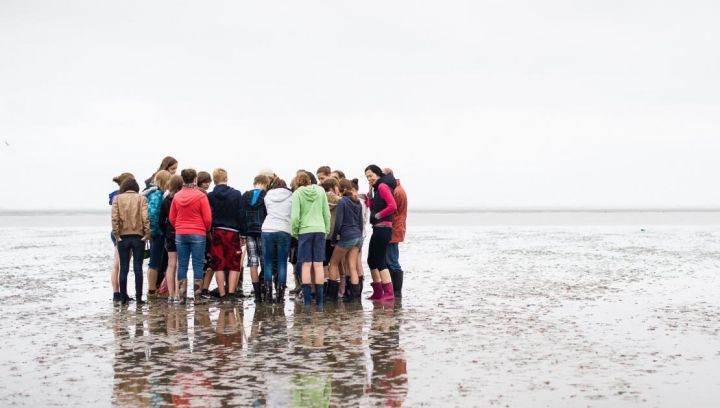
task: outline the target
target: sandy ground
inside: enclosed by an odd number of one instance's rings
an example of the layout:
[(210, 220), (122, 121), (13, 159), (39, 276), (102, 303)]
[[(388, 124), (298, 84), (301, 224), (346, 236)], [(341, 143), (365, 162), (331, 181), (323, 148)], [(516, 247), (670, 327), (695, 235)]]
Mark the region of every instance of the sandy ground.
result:
[(416, 227), (410, 232), (400, 258), (406, 270), (405, 297), (394, 304), (330, 305), (324, 312), (308, 311), (291, 301), (282, 306), (255, 306), (249, 299), (235, 307), (214, 305), (178, 307), (156, 302), (137, 308), (112, 305), (108, 280), (111, 252), (107, 227), (0, 227), (0, 301), (4, 314), (0, 326), (4, 336), (0, 358), (0, 406), (149, 406), (248, 406), (394, 406), (629, 407), (720, 406), (720, 277), (720, 227), (646, 227), (646, 232), (631, 226), (581, 227)]

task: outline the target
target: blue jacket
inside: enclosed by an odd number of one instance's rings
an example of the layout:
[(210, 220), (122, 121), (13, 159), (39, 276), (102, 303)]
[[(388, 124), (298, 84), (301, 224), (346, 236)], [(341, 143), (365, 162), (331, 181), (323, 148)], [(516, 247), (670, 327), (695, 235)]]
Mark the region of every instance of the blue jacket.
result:
[(160, 226), (160, 212), (163, 200), (163, 192), (153, 185), (141, 193), (146, 197), (148, 204), (148, 217), (150, 222), (151, 232), (152, 236), (163, 236), (164, 234)]
[(335, 242), (339, 240), (345, 240), (361, 238), (362, 234), (364, 221), (363, 216), (362, 204), (350, 197), (344, 196), (337, 204), (335, 212), (335, 221), (334, 232), (331, 241)]

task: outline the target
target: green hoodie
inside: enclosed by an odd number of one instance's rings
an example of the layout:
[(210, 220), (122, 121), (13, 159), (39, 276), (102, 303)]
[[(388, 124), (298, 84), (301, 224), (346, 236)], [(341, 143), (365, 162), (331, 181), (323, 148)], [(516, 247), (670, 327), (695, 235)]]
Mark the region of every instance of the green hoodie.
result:
[(330, 231), (330, 212), (326, 194), (322, 187), (315, 185), (299, 187), (292, 195), (291, 228), (293, 236), (297, 237), (301, 234), (312, 233), (319, 233), (328, 234)]

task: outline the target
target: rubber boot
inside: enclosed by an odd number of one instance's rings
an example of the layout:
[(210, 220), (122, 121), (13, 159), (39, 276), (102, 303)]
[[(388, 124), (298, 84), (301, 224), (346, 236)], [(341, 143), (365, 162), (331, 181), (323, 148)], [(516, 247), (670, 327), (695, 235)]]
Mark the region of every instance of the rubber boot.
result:
[(259, 272), (261, 281), (257, 282), (261, 285), (260, 286), (261, 302), (265, 300), (266, 283), (263, 279), (262, 277), (263, 275)]
[(316, 293), (316, 301), (318, 308), (322, 308), (324, 306), (325, 302), (325, 295), (323, 291), (323, 287), (326, 285), (315, 285)]
[(371, 300), (376, 300), (383, 296), (382, 282), (373, 282), (372, 281), (371, 286), (373, 290), (373, 294), (367, 299)]
[(253, 282), (253, 287), (255, 299), (255, 303), (260, 304), (258, 303), (262, 303), (262, 290), (260, 282), (255, 282), (254, 284)]
[(201, 296), (202, 293), (203, 279), (196, 279), (193, 286), (194, 292), (194, 304), (203, 304), (207, 302), (208, 301)]
[(391, 282), (387, 283), (382, 283), (382, 289), (383, 293), (382, 296), (377, 300), (383, 301), (387, 301), (394, 300), (394, 295), (393, 284), (394, 283)]
[(330, 301), (337, 301), (339, 296), (339, 282), (333, 280), (329, 280), (327, 283), (327, 300)]
[(302, 286), (303, 300), (303, 304), (307, 306), (311, 304), (312, 297), (311, 290), (311, 285), (307, 284), (303, 284)]
[(179, 292), (178, 294), (179, 304), (186, 304), (187, 288), (187, 279), (183, 279), (178, 281), (179, 283)]
[(285, 295), (286, 285), (284, 284), (279, 284), (278, 286), (277, 293), (277, 297), (276, 299), (277, 303), (284, 303), (285, 299)]
[(402, 297), (403, 275), (403, 270), (397, 270), (395, 271), (390, 271), (394, 292), (394, 297), (397, 298)]
[(358, 284), (352, 284), (350, 285), (352, 294), (350, 300), (351, 301), (361, 301), (362, 289), (362, 285)]
[(264, 295), (264, 301), (267, 303), (273, 303), (273, 298), (272, 294), (273, 288), (272, 282), (265, 282)]

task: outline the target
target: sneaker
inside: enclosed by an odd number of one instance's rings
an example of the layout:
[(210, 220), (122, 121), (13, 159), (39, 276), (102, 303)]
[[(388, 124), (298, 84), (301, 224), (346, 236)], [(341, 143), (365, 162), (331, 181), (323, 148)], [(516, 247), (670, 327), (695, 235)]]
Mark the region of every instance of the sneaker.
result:
[(174, 297), (172, 297), (168, 296), (167, 301), (167, 303), (171, 305), (175, 303), (175, 301)]

